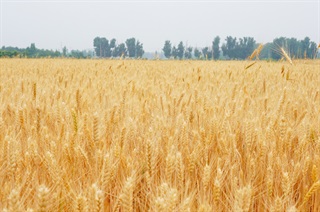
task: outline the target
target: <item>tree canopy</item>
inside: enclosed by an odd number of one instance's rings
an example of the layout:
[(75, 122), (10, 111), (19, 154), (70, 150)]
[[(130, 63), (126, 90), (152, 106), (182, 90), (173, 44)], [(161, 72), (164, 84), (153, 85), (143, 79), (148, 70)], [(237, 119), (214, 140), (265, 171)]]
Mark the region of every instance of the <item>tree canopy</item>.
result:
[[(216, 60), (220, 59), (235, 60), (244, 60), (248, 58), (259, 45), (253, 37), (248, 37), (238, 38), (230, 36), (226, 36), (224, 43), (220, 44), (220, 37), (216, 36), (212, 42), (212, 46), (206, 46), (201, 48), (197, 47), (191, 47), (185, 48), (183, 42), (179, 42), (178, 46), (172, 45), (171, 40), (166, 40), (164, 45), (162, 49), (165, 57), (175, 59), (197, 59), (210, 60), (214, 59)], [(263, 59), (269, 59), (278, 60), (282, 58), (281, 51), (280, 47), (284, 49), (293, 58), (301, 58), (312, 59), (317, 57), (319, 53), (318, 48), (315, 42), (310, 41), (310, 37), (306, 37), (302, 40), (298, 40), (294, 38), (279, 37), (274, 39), (273, 42), (264, 44), (261, 52), (258, 58)]]
[(54, 58), (55, 57), (61, 57), (62, 55), (63, 54), (56, 50), (50, 50), (40, 49), (36, 48), (36, 47), (35, 43), (31, 43), (31, 44), (29, 47), (25, 48), (11, 47), (7, 47), (3, 46), (0, 50), (0, 57), (10, 57), (8, 58), (15, 57), (22, 57), (33, 58), (50, 57)]
[(109, 41), (109, 40), (103, 37), (95, 37), (93, 41), (93, 45), (95, 50), (96, 56), (101, 58), (120, 57), (125, 57), (127, 56), (131, 58), (140, 58), (143, 56), (144, 52), (143, 45), (140, 41), (133, 37), (132, 38), (128, 38), (124, 43), (117, 44), (116, 39), (114, 38)]

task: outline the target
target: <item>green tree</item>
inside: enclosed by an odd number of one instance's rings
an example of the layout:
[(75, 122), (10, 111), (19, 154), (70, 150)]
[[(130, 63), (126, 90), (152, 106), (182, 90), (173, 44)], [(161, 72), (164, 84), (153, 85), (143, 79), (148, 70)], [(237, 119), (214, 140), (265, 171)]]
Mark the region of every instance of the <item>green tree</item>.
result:
[(110, 56), (109, 57), (113, 56), (113, 53), (116, 46), (116, 39), (114, 38), (110, 40), (109, 48), (110, 50), (109, 49), (110, 53), (109, 51)]
[(78, 50), (72, 50), (70, 53), (70, 57), (80, 59), (81, 58), (85, 58), (84, 54), (82, 54), (84, 53)]
[(30, 50), (31, 55), (35, 55), (37, 50), (36, 45), (35, 47), (35, 43), (31, 43)]
[[(52, 54), (52, 57), (61, 57), (61, 53), (58, 50), (54, 51), (54, 53)], [(51, 55), (48, 55), (48, 56), (51, 56)], [(49, 51), (50, 52), (50, 51)], [(50, 54), (50, 53), (49, 53)]]
[(317, 51), (317, 44), (313, 42), (311, 42), (309, 37), (305, 37), (304, 40), (302, 40), (300, 41), (302, 49), (302, 50), (304, 57), (312, 59), (313, 58), (315, 58)]
[(112, 57), (118, 57), (120, 53), (119, 52), (119, 47), (116, 45), (112, 52)]
[(171, 42), (168, 40), (166, 41), (165, 42), (163, 49), (162, 49), (166, 58), (170, 58), (172, 55), (172, 51)]
[(117, 56), (123, 57), (121, 56), (126, 57), (127, 55), (127, 51), (126, 47), (124, 43), (120, 43), (118, 46), (118, 51), (119, 55)]
[(310, 46), (307, 52), (307, 54), (308, 58), (313, 59), (317, 57), (317, 48), (318, 50), (317, 45), (315, 42), (311, 42)]
[(217, 35), (214, 39), (213, 44), (212, 42), (213, 54), (214, 59), (219, 59), (220, 55), (220, 50), (219, 46), (220, 42), (220, 37), (218, 36)]
[(253, 52), (256, 45), (254, 38), (250, 37), (244, 37), (239, 39), (239, 41), (238, 42), (236, 37), (234, 38), (230, 36), (229, 35), (226, 39), (226, 43), (223, 44), (221, 48), (224, 56), (225, 56), (230, 59), (245, 59), (249, 56), (250, 56), (252, 52)]
[(193, 48), (192, 47), (188, 47), (185, 52), (185, 55), (184, 55), (186, 59), (191, 59), (192, 57), (192, 52)]
[(102, 53), (102, 48), (101, 39), (100, 37), (96, 37), (95, 36), (94, 41), (93, 43), (96, 55), (96, 56), (101, 57)]
[(254, 50), (256, 42), (255, 42), (254, 38), (250, 37), (244, 37), (239, 39), (239, 43), (236, 43), (236, 49), (235, 58), (240, 59), (245, 59), (249, 56), (251, 55)]
[(67, 56), (67, 49), (65, 45), (63, 48), (63, 55), (62, 53), (63, 57), (65, 57)]
[(235, 58), (236, 48), (237, 39), (230, 36), (227, 36), (226, 41), (226, 43), (222, 45), (222, 49), (221, 47), (223, 54), (223, 56), (227, 56), (230, 60), (231, 59)]
[(173, 45), (172, 50), (171, 56), (175, 59), (178, 57), (178, 49), (174, 46)]
[(201, 51), (197, 48), (195, 48), (194, 51), (194, 57), (198, 59), (200, 59), (201, 55)]
[(300, 45), (296, 38), (291, 38), (287, 40), (287, 46), (288, 54), (296, 58), (299, 58), (300, 57), (299, 52), (299, 47)]
[(131, 38), (127, 39), (125, 43), (126, 43), (127, 50), (128, 52), (128, 56), (132, 58), (132, 57), (136, 57), (136, 39), (134, 38)]
[(104, 37), (97, 37), (95, 38), (94, 39), (94, 46), (95, 52), (98, 57), (110, 57), (111, 55), (111, 45), (109, 45), (109, 40)]
[(109, 42), (106, 38), (101, 38), (101, 50), (102, 54), (101, 57), (108, 57), (106, 56), (110, 55), (110, 51)]
[(210, 47), (205, 47), (202, 49), (202, 53), (204, 58), (209, 60), (212, 59), (212, 51), (208, 48)]
[(136, 55), (137, 58), (142, 58), (143, 54), (144, 54), (143, 45), (143, 44), (138, 41), (137, 40), (136, 47), (136, 51), (135, 49)]
[(310, 39), (309, 37), (305, 37), (303, 41), (302, 39), (300, 42), (301, 43), (300, 47), (301, 45), (302, 55), (303, 57), (307, 57), (308, 56), (307, 54), (309, 49), (310, 43)]
[(182, 59), (184, 54), (185, 48), (182, 41), (178, 44), (177, 53), (177, 57), (179, 57), (180, 61)]
[(112, 39), (111, 39), (110, 43), (110, 47), (111, 49), (115, 48), (116, 44), (116, 39), (114, 38)]
[(26, 53), (28, 57), (36, 57), (37, 49), (35, 45), (35, 43), (31, 43), (30, 47), (27, 47), (26, 49)]

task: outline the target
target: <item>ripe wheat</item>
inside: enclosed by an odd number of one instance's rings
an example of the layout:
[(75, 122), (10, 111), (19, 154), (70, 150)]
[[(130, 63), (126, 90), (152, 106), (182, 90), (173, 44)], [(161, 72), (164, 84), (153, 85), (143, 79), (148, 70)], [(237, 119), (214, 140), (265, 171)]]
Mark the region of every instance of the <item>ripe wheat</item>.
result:
[(294, 67), (284, 62), (255, 61), (245, 69), (247, 61), (226, 62), (220, 61), (148, 61), (45, 59), (0, 59), (0, 210), (7, 211), (320, 211), (319, 171), (320, 157), (320, 128), (319, 61), (313, 60), (295, 61)]

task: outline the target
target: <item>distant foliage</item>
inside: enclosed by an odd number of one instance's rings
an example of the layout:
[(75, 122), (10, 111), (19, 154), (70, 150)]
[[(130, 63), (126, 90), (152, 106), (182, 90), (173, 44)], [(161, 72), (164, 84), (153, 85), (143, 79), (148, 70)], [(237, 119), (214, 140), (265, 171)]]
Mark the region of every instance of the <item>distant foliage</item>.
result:
[(115, 38), (111, 39), (111, 41), (103, 37), (96, 37), (93, 42), (95, 53), (97, 57), (105, 58), (116, 57), (125, 57), (127, 56), (131, 58), (140, 58), (143, 56), (144, 52), (143, 45), (140, 41), (135, 39), (134, 37), (127, 39), (125, 43), (121, 43), (117, 45), (116, 40)]
[(166, 58), (170, 58), (172, 54), (172, 45), (170, 41), (168, 40), (166, 41), (165, 42), (163, 49), (162, 49)]
[(221, 49), (224, 57), (228, 59), (244, 59), (252, 53), (255, 48), (255, 41), (253, 38), (249, 37), (240, 38), (238, 43), (237, 39), (230, 36), (228, 36), (225, 42), (220, 49), (220, 37), (216, 36), (212, 42), (212, 46), (208, 46), (201, 48), (196, 47), (194, 48), (186, 45), (185, 46), (181, 40), (176, 48), (175, 44), (173, 47), (169, 40), (166, 40), (163, 49), (162, 49), (166, 58), (180, 59), (199, 59), (210, 60), (214, 59), (216, 60), (221, 58)]
[(212, 46), (206, 46), (201, 48), (197, 47), (184, 46), (183, 41), (179, 42), (178, 46), (172, 45), (171, 40), (166, 40), (162, 49), (166, 58), (177, 59), (185, 59), (216, 60), (220, 59), (233, 60), (246, 60), (260, 44), (264, 47), (259, 50), (259, 59), (267, 59), (280, 60), (282, 57), (281, 48), (285, 49), (291, 58), (296, 59), (300, 58), (307, 59), (313, 59), (319, 57), (319, 52), (316, 43), (311, 41), (309, 37), (307, 37), (300, 41), (295, 38), (287, 38), (283, 37), (275, 38), (272, 43), (258, 44), (253, 37), (248, 37), (238, 38), (230, 36), (227, 36), (224, 43), (220, 44), (220, 37), (216, 36), (212, 42)]
[(30, 46), (30, 47), (25, 48), (11, 47), (7, 47), (3, 46), (0, 50), (0, 57), (9, 57), (7, 58), (18, 57), (37, 58), (50, 57), (54, 58), (55, 57), (60, 57), (63, 55), (58, 51), (57, 51), (41, 49), (36, 48), (35, 44), (33, 42)]
[[(214, 60), (245, 60), (249, 58), (255, 50), (261, 45), (263, 46), (257, 59), (264, 59), (279, 60), (283, 58), (282, 49), (285, 50), (290, 58), (295, 59), (314, 59), (320, 57), (320, 53), (319, 48), (315, 42), (311, 41), (309, 37), (299, 40), (295, 38), (277, 37), (272, 42), (261, 44), (262, 43), (257, 43), (253, 37), (248, 37), (238, 38), (230, 36), (227, 36), (222, 44), (220, 43), (221, 39), (218, 35), (212, 40), (212, 45), (201, 47), (193, 47), (181, 41), (177, 45), (172, 43), (170, 40), (166, 40), (162, 49), (164, 57), (168, 59), (181, 59)], [(48, 57), (53, 58), (60, 57), (83, 58), (89, 58), (93, 57), (104, 58), (118, 58), (122, 57), (137, 58), (142, 58), (145, 54), (144, 48), (142, 43), (134, 37), (126, 39), (126, 41), (118, 44), (117, 41), (114, 37), (110, 40), (104, 37), (95, 37), (93, 40), (93, 50), (86, 51), (74, 50), (69, 51), (65, 45), (60, 51), (56, 50), (38, 49), (34, 42), (28, 48), (8, 47), (3, 46), (0, 50), (0, 57), (11, 58), (15, 57), (26, 58), (41, 58)]]
[(214, 59), (219, 59), (220, 55), (220, 49), (219, 45), (220, 41), (220, 37), (218, 36), (217, 36), (212, 43), (213, 55)]
[(236, 37), (234, 37), (228, 36), (226, 39), (226, 43), (222, 45), (222, 47), (223, 55), (230, 59), (245, 59), (249, 56), (251, 55), (255, 48), (256, 42), (253, 37), (248, 37), (240, 38), (238, 41)]
[(299, 41), (295, 38), (291, 38), (281, 37), (280, 38), (276, 38), (273, 40), (271, 52), (271, 58), (276, 60), (281, 59), (281, 55), (279, 51), (280, 48), (284, 48), (292, 58), (293, 58), (308, 59), (306, 58), (312, 59), (316, 57), (317, 53), (317, 44), (314, 42), (310, 41), (310, 37), (305, 37), (304, 39)]
[(53, 58), (62, 57), (81, 58), (89, 58), (92, 56), (92, 52), (88, 51), (71, 50), (69, 53), (68, 50), (66, 46), (63, 47), (61, 52), (57, 50), (38, 49), (34, 43), (32, 43), (29, 47), (25, 48), (11, 47), (7, 47), (3, 46), (0, 50), (0, 57), (11, 58), (17, 58), (15, 57), (24, 58)]

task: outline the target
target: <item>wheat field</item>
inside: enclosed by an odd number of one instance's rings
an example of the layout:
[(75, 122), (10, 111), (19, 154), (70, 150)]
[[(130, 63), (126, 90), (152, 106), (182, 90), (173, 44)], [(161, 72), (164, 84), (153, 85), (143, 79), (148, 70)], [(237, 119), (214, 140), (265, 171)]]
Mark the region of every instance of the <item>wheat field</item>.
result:
[(200, 211), (320, 211), (320, 61), (304, 60), (294, 61), (294, 66), (287, 62), (274, 62), (258, 61), (254, 64), (244, 61), (172, 61), (104, 60), (40, 59), (1, 59), (0, 80), (0, 210), (6, 211)]

